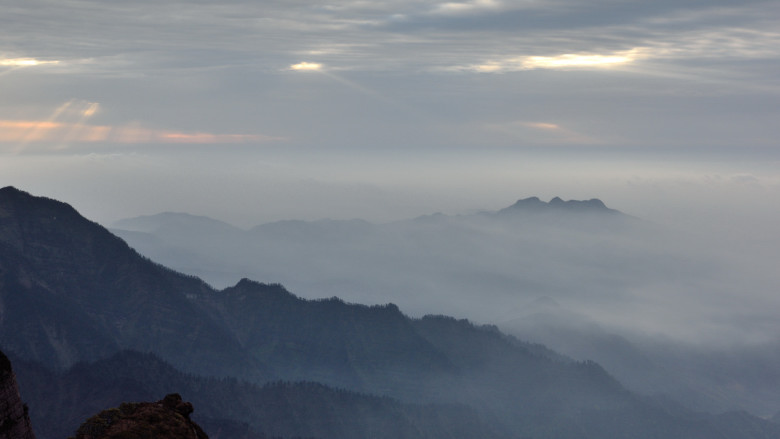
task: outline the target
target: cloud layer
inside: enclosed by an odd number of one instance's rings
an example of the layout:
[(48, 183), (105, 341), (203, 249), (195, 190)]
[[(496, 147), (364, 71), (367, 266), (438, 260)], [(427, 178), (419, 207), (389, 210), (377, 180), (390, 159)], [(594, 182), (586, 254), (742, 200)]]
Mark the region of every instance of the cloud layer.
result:
[[(483, 144), (502, 144), (480, 128), (516, 120), (538, 120), (567, 127), (580, 118), (582, 136), (561, 136), (558, 142), (569, 145), (599, 137), (599, 143), (626, 144), (708, 144), (726, 149), (738, 142), (766, 148), (777, 135), (775, 124), (764, 123), (778, 112), (772, 105), (780, 91), (775, 74), (780, 52), (780, 33), (774, 29), (780, 8), (772, 1), (654, 2), (607, 0), (586, 3), (562, 0), (509, 2), (494, 0), (431, 3), (419, 1), (255, 2), (152, 2), (36, 1), (11, 0), (3, 9), (0, 78), (14, 90), (0, 105), (0, 120), (32, 121), (71, 99), (99, 102), (105, 111), (100, 126), (121, 127), (135, 122), (165, 132), (210, 133), (212, 142), (230, 141), (239, 132), (249, 141), (279, 136), (302, 145), (351, 146), (371, 144), (383, 147), (402, 140), (426, 147), (446, 145), (480, 137)], [(519, 147), (536, 144), (534, 136), (517, 135), (512, 141)], [(468, 128), (468, 136), (449, 136), (454, 127)], [(669, 126), (661, 132), (644, 128), (649, 123)], [(637, 99), (648, 99), (642, 111), (632, 110)], [(192, 134), (177, 139), (200, 142), (205, 138)], [(326, 71), (330, 74), (304, 78), (301, 73)], [(598, 136), (608, 125), (612, 136)], [(354, 128), (372, 122), (370, 131)], [(410, 133), (400, 138), (389, 133), (401, 131)], [(684, 96), (686, 109), (677, 101)], [(122, 142), (110, 136), (102, 140)]]

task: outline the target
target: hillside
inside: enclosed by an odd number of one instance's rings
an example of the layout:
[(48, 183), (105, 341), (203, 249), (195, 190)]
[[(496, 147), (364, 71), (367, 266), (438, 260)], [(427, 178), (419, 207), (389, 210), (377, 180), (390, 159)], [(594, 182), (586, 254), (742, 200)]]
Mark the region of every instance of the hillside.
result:
[(54, 368), (65, 368), (79, 361), (99, 359), (122, 349), (159, 352), (164, 358), (188, 371), (209, 374), (224, 372), (250, 374), (262, 369), (252, 362), (223, 323), (213, 319), (189, 298), (211, 294), (213, 290), (201, 280), (174, 272), (139, 255), (124, 242), (97, 224), (85, 219), (67, 204), (41, 197), (35, 197), (11, 187), (0, 189), (0, 299), (3, 304), (0, 326), (0, 346)]
[(380, 438), (462, 438), (479, 437), (500, 439), (510, 437), (499, 433), (472, 409), (463, 405), (405, 404), (391, 398), (372, 396), (329, 387), (312, 382), (273, 382), (260, 386), (233, 379), (202, 378), (182, 373), (152, 354), (124, 351), (93, 363), (79, 363), (66, 372), (56, 373), (37, 365), (21, 362), (20, 382), (29, 397), (33, 420), (41, 439), (63, 437), (62, 432), (74, 432), (85, 419), (102, 410), (129, 402), (155, 400), (160, 393), (179, 392), (198, 409), (191, 416), (211, 437), (259, 437)]

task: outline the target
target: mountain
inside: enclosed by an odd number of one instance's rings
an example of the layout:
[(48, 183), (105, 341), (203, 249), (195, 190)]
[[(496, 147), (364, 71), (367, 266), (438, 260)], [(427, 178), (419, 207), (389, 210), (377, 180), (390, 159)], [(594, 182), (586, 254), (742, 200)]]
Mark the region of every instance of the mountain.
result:
[[(144, 255), (180, 271), (199, 276), (219, 288), (231, 286), (240, 278), (260, 279), (283, 284), (304, 297), (338, 296), (347, 301), (361, 303), (381, 303), (389, 300), (416, 316), (443, 313), (488, 322), (504, 319), (503, 313), (521, 305), (525, 299), (550, 294), (582, 294), (583, 286), (597, 295), (606, 287), (611, 293), (636, 280), (647, 282), (657, 274), (649, 268), (648, 259), (657, 259), (658, 248), (647, 248), (642, 239), (648, 232), (644, 224), (595, 200), (544, 203), (533, 197), (540, 209), (519, 208), (527, 199), (501, 210), (467, 215), (434, 215), (384, 224), (374, 224), (361, 220), (279, 221), (260, 225), (246, 231), (234, 228), (223, 234), (223, 225), (205, 228), (201, 226), (218, 222), (181, 214), (163, 214), (117, 222), (111, 230)], [(584, 270), (588, 284), (557, 274)], [(630, 269), (630, 278), (616, 269), (605, 276), (603, 266), (609, 264)], [(669, 258), (667, 263), (685, 262)]]
[(102, 358), (121, 349), (160, 352), (163, 357), (187, 371), (208, 374), (225, 371), (226, 366), (237, 374), (260, 370), (260, 365), (253, 363), (223, 323), (215, 320), (193, 301), (194, 297), (212, 294), (213, 290), (201, 280), (174, 272), (139, 255), (124, 242), (97, 224), (85, 219), (67, 204), (41, 197), (35, 197), (11, 187), (0, 189), (0, 333), (0, 346), (51, 367), (64, 368), (77, 362)]
[[(447, 314), (480, 322), (501, 324), (501, 329), (524, 339), (536, 341), (579, 360), (595, 360), (631, 389), (652, 396), (662, 395), (704, 411), (747, 410), (762, 416), (774, 414), (780, 401), (780, 379), (769, 372), (756, 373), (749, 364), (766, 364), (766, 370), (780, 370), (775, 341), (747, 348), (741, 340), (769, 336), (759, 318), (750, 319), (760, 330), (741, 338), (746, 325), (737, 314), (725, 320), (721, 310), (707, 306), (711, 297), (731, 298), (734, 310), (748, 306), (733, 294), (741, 290), (755, 297), (770, 296), (778, 284), (766, 270), (742, 266), (745, 256), (713, 245), (614, 210), (598, 199), (565, 201), (557, 197), (547, 202), (531, 196), (504, 208), (467, 215), (436, 214), (378, 225), (361, 220), (276, 221), (244, 231), (216, 222), (176, 213), (116, 223), (133, 231), (111, 229), (141, 253), (177, 270), (199, 276), (217, 287), (232, 287), (240, 277), (282, 284), (302, 298), (339, 297), (348, 303), (394, 303), (408, 315)], [(577, 313), (538, 312), (532, 302), (543, 296)], [(737, 334), (734, 351), (726, 348), (715, 328)], [(688, 340), (662, 341), (690, 329), (705, 329)], [(189, 233), (190, 223), (215, 225)], [(658, 317), (646, 309), (663, 310), (664, 324), (657, 324)], [(762, 312), (768, 321), (776, 321), (765, 305)], [(658, 333), (660, 341), (645, 339), (648, 333)], [(702, 348), (702, 337), (713, 347)]]
[(564, 201), (559, 197), (555, 197), (547, 203), (543, 202), (537, 197), (531, 197), (519, 200), (511, 206), (502, 209), (495, 213), (502, 215), (517, 214), (538, 213), (558, 213), (563, 211), (573, 213), (587, 213), (603, 215), (625, 215), (617, 210), (608, 208), (600, 199), (580, 200), (570, 200)]
[(450, 360), (418, 333), (412, 320), (401, 313), (396, 305), (368, 306), (346, 303), (337, 298), (309, 301), (296, 297), (279, 285), (268, 285), (244, 279), (236, 285), (225, 289), (210, 303), (218, 310), (246, 350), (264, 362), (273, 365), (275, 375), (286, 380), (313, 380), (339, 387), (399, 396), (412, 394), (420, 383), (454, 370)]
[[(282, 286), (245, 280), (218, 292), (199, 280), (165, 268), (142, 257), (102, 227), (81, 217), (68, 205), (10, 188), (0, 189), (0, 297), (2, 304), (0, 344), (40, 379), (28, 380), (38, 401), (56, 416), (71, 420), (93, 397), (120, 390), (130, 395), (88, 413), (129, 400), (148, 400), (156, 395), (179, 392), (196, 403), (186, 389), (228, 399), (221, 411), (196, 402), (205, 417), (228, 420), (234, 431), (255, 419), (270, 419), (295, 435), (338, 437), (350, 434), (378, 437), (373, 431), (386, 423), (410, 426), (402, 437), (451, 437), (460, 431), (473, 437), (626, 438), (780, 438), (780, 426), (743, 414), (707, 415), (658, 404), (627, 391), (597, 363), (572, 361), (540, 346), (522, 342), (490, 326), (476, 325), (466, 320), (439, 316), (409, 318), (395, 305), (366, 306), (333, 299), (308, 300), (295, 296)], [(170, 363), (173, 367), (157, 366), (120, 353), (128, 349), (141, 351)], [(52, 399), (52, 389), (68, 388), (60, 380), (63, 373), (78, 378), (76, 388)], [(340, 413), (357, 413), (361, 421), (346, 423), (332, 408), (345, 407)], [(410, 403), (435, 406), (431, 411), (403, 408)], [(368, 395), (355, 404), (354, 391)], [(299, 402), (280, 412), (273, 412), (294, 400)], [(279, 387), (268, 384), (280, 379), (288, 380)], [(257, 400), (256, 385), (267, 399)], [(493, 433), (476, 434), (467, 426)], [(307, 430), (293, 430), (297, 424), (309, 426)], [(140, 395), (151, 387), (155, 395)], [(389, 397), (396, 401), (381, 405)]]
[(210, 236), (219, 235), (225, 235), (233, 233), (240, 233), (241, 230), (224, 222), (216, 220), (203, 216), (198, 216), (185, 213), (166, 212), (155, 215), (143, 216), (116, 221), (115, 226), (122, 229), (133, 231), (151, 233), (165, 232), (168, 233), (176, 233), (178, 232), (188, 234), (195, 233), (199, 233)]

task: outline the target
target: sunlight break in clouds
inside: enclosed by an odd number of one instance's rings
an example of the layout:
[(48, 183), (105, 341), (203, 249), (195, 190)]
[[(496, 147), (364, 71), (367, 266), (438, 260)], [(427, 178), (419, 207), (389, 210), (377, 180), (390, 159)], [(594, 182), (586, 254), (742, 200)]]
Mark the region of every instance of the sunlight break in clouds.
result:
[(497, 0), (475, 0), (470, 2), (462, 3), (451, 2), (440, 4), (435, 8), (434, 12), (444, 14), (458, 14), (470, 12), (475, 10), (498, 9), (501, 5)]
[(299, 71), (322, 71), (323, 65), (318, 63), (300, 62), (301, 63), (291, 65), (288, 70)]
[(115, 126), (103, 125), (91, 125), (86, 122), (100, 110), (100, 103), (71, 99), (55, 109), (48, 118), (40, 120), (0, 120), (0, 143), (16, 144), (13, 152), (20, 153), (30, 144), (51, 144), (58, 148), (69, 144), (102, 142), (124, 144), (165, 143), (214, 144), (261, 142), (284, 139), (252, 134), (220, 134), (200, 132), (182, 132), (163, 130), (152, 130), (133, 123)]
[(12, 59), (0, 59), (0, 66), (17, 67), (29, 67), (47, 64), (57, 64), (60, 62), (56, 60), (50, 61), (44, 61), (31, 58), (16, 58)]
[(564, 54), (555, 57), (535, 56), (529, 57), (524, 60), (523, 65), (526, 69), (541, 68), (548, 68), (585, 67), (599, 67), (625, 63), (633, 61), (635, 57), (623, 55), (586, 55)]
[(485, 124), (484, 129), (496, 133), (500, 133), (510, 138), (538, 144), (559, 145), (605, 145), (604, 141), (572, 130), (555, 123), (548, 122), (528, 121), (514, 121), (510, 122)]
[(469, 70), (484, 73), (496, 73), (540, 69), (564, 69), (587, 68), (609, 68), (624, 64), (630, 63), (638, 59), (640, 55), (640, 49), (635, 48), (628, 51), (617, 52), (610, 54), (563, 54), (555, 56), (533, 56), (509, 57), (499, 60), (492, 60), (484, 63), (462, 67), (456, 67), (452, 70)]
[(115, 127), (103, 125), (88, 125), (80, 123), (39, 120), (0, 120), (0, 143), (15, 143), (20, 145), (17, 152), (24, 149), (24, 145), (35, 143), (87, 143), (102, 142), (126, 144), (159, 143), (182, 143), (205, 144), (261, 142), (281, 139), (260, 135), (204, 133), (200, 132), (190, 133), (170, 131), (152, 130), (132, 125)]

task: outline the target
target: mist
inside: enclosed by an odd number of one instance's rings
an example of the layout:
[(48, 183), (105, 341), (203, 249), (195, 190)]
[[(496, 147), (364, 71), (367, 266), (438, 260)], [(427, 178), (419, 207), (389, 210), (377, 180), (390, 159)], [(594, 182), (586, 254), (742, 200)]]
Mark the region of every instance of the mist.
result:
[[(764, 218), (754, 212), (721, 210), (702, 199), (691, 198), (683, 211), (690, 216), (673, 224), (644, 219), (613, 203), (623, 214), (571, 212), (496, 214), (516, 200), (508, 200), (497, 209), (473, 207), (456, 215), (433, 212), (416, 217), (382, 222), (359, 219), (283, 220), (241, 227), (203, 217), (172, 213), (138, 217), (112, 223), (113, 230), (144, 255), (186, 273), (194, 274), (221, 288), (235, 284), (242, 277), (283, 285), (300, 297), (311, 298), (338, 297), (349, 302), (368, 304), (396, 303), (408, 315), (443, 314), (494, 325), (522, 339), (544, 344), (574, 358), (597, 360), (630, 388), (647, 394), (662, 394), (700, 410), (748, 410), (764, 416), (775, 413), (780, 375), (773, 373), (780, 331), (776, 314), (780, 277), (772, 268), (777, 260), (776, 239)], [(739, 216), (754, 221), (751, 229), (735, 221)], [(655, 218), (672, 217), (672, 210), (658, 211)], [(680, 201), (681, 193), (665, 202)], [(747, 189), (735, 185), (734, 194)]]

